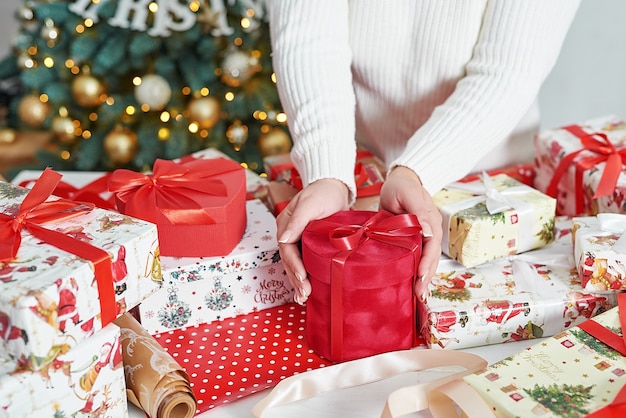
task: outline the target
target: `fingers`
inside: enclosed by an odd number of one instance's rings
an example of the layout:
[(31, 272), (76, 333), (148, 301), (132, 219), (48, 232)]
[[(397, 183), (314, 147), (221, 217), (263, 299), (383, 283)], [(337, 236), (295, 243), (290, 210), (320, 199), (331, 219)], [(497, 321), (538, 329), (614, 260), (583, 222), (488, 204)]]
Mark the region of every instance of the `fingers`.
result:
[(329, 179), (323, 179), (309, 185), (297, 194), (277, 217), (277, 238), (279, 245), (279, 252), (287, 275), (295, 290), (294, 301), (300, 304), (304, 304), (311, 292), (311, 287), (297, 244), (300, 240), (303, 232), (310, 221), (328, 216), (347, 208), (348, 197), (349, 193), (347, 187), (337, 180)]

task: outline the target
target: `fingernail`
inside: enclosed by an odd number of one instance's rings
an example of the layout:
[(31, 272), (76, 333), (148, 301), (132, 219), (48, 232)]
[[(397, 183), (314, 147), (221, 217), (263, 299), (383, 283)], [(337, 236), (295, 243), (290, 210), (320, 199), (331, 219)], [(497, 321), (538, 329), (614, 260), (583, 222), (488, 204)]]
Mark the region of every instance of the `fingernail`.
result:
[(422, 229), (421, 234), (424, 238), (429, 238), (433, 236), (434, 235), (430, 232), (427, 232), (423, 230)]
[(300, 283), (302, 283), (304, 279), (303, 278), (301, 274), (297, 272), (296, 271), (295, 275), (297, 279)]
[(302, 297), (306, 298), (307, 296), (305, 291), (304, 288), (300, 288), (299, 291)]
[(280, 243), (287, 243), (291, 235), (291, 231), (285, 231), (281, 236), (278, 241)]
[(297, 302), (297, 304), (302, 306), (303, 305), (299, 298), (297, 293), (294, 293), (294, 295), (293, 299), (296, 304)]

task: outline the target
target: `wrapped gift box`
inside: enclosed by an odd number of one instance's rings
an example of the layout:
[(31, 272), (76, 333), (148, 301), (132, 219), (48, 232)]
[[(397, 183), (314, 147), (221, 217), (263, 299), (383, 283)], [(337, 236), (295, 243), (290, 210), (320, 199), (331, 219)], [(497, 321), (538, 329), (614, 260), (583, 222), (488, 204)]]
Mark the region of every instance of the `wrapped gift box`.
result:
[(64, 344), (54, 347), (59, 355), (42, 360), (42, 367), (37, 371), (31, 371), (24, 368), (21, 359), (14, 360), (4, 359), (0, 361), (0, 415), (13, 418), (70, 417), (96, 417), (119, 418), (128, 416), (125, 380), (120, 343), (120, 329), (113, 323), (94, 333), (90, 338), (71, 348)]
[(242, 240), (229, 255), (221, 257), (197, 258), (161, 257), (164, 280), (164, 287), (147, 298), (138, 308), (142, 325), (152, 334), (163, 332), (173, 329), (205, 323), (271, 307), (293, 301), (293, 289), (284, 271), (278, 252), (278, 245), (276, 239), (276, 222), (274, 217), (260, 200), (247, 201), (248, 225)]
[[(278, 215), (295, 195), (302, 189), (302, 182), (290, 159), (288, 153), (264, 158), (265, 168), (271, 180), (267, 188), (267, 203), (274, 214)], [(380, 160), (365, 150), (359, 150), (357, 154), (357, 158), (354, 171), (357, 194), (355, 202), (351, 208), (357, 210), (375, 211), (379, 210), (380, 192), (386, 173), (386, 168)]]
[(417, 281), (416, 272), (422, 252), (422, 231), (416, 216), (410, 214), (394, 215), (385, 211), (374, 212), (350, 210), (339, 212), (326, 218), (310, 222), (302, 233), (302, 260), (313, 290), (307, 301), (307, 340), (312, 348), (325, 358), (335, 361), (346, 361), (390, 351), (410, 348), (417, 344), (415, 285)]
[(626, 215), (606, 213), (595, 216), (573, 217), (574, 243), (574, 254), (577, 270), (583, 287), (591, 291), (626, 291), (626, 236), (622, 239), (623, 233), (626, 229)]
[(550, 243), (553, 239), (553, 234), (556, 200), (503, 174), (492, 176), (485, 175), (479, 180), (463, 183), (459, 182), (451, 184), (434, 195), (433, 199), (442, 214), (444, 231), (442, 243), (442, 252), (467, 267), (471, 267), (507, 256), (535, 249)]
[(453, 260), (443, 257), (429, 288), (430, 294), (425, 304), (419, 304), (422, 336), (429, 347), (457, 349), (551, 336), (609, 309), (616, 305), (615, 294), (586, 290), (581, 286), (572, 255), (571, 220), (558, 218), (556, 231), (558, 239), (548, 246), (520, 255), (467, 269)]
[[(161, 286), (161, 276), (157, 230), (153, 224), (111, 211), (96, 208), (77, 216), (43, 225), (45, 229), (55, 231), (75, 246), (96, 247), (110, 256), (110, 261), (96, 263), (63, 250), (35, 236), (26, 228), (21, 231), (21, 244), (14, 258), (0, 262), (0, 320), (7, 353), (13, 358), (21, 358), (25, 367), (40, 368), (42, 361), (54, 355), (57, 346), (73, 347), (103, 327), (103, 317), (105, 322), (135, 306)], [(13, 217), (30, 190), (8, 183), (0, 183), (0, 212)], [(102, 264), (111, 277), (96, 274)]]
[[(505, 174), (518, 181), (529, 186), (534, 186), (535, 172), (534, 162), (530, 162), (528, 163), (522, 163), (516, 164), (499, 169), (489, 170), (488, 174), (492, 176), (500, 174)], [(472, 173), (459, 181), (468, 182), (478, 180), (481, 178), (481, 173)]]
[(542, 131), (535, 138), (535, 169), (536, 173), (534, 187), (558, 199), (557, 214), (570, 216), (593, 215), (600, 213), (626, 213), (624, 198), (626, 194), (626, 177), (621, 160), (626, 154), (626, 122), (615, 116), (605, 116), (574, 125)]
[(140, 173), (125, 169), (116, 169), (108, 180), (108, 189), (114, 194), (118, 211), (156, 224), (158, 230), (161, 254), (169, 256), (216, 256), (228, 254), (240, 240), (246, 227), (246, 208), (245, 169), (234, 161), (222, 158), (210, 159), (195, 158), (191, 156), (177, 161), (156, 159), (151, 173)]
[(305, 308), (294, 303), (271, 308), (225, 320), (215, 321), (209, 324), (197, 325), (158, 334), (154, 336), (161, 346), (184, 367), (190, 377), (191, 386), (197, 399), (199, 413), (203, 412), (274, 386), (281, 380), (298, 373), (327, 366), (330, 362), (320, 357), (311, 350), (304, 338), (305, 318)]
[[(464, 381), (474, 388), (493, 409), (497, 417), (583, 417), (609, 404), (626, 384), (626, 357), (597, 339), (581, 328), (584, 324), (571, 328), (524, 350), (495, 363), (483, 370), (464, 377)], [(593, 320), (615, 332), (620, 332), (621, 328), (618, 316), (618, 307), (597, 316)], [(616, 413), (612, 416), (609, 412), (593, 416), (603, 417), (615, 417), (624, 415)]]

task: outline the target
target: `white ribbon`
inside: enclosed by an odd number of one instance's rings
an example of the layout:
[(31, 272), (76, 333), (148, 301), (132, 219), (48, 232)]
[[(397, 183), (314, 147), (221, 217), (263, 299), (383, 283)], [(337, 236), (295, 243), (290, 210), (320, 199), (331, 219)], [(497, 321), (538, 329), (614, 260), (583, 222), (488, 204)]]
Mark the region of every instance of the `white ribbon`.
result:
[(626, 253), (626, 214), (606, 213), (601, 213), (597, 215), (600, 228), (604, 231), (621, 234), (620, 238), (615, 242), (612, 248), (616, 253)]
[[(516, 209), (518, 217), (517, 253), (525, 252), (532, 248), (533, 238), (532, 224), (533, 206), (526, 202), (516, 199), (514, 195), (533, 191), (534, 189), (524, 184), (499, 191), (488, 174), (483, 171), (482, 180), (465, 183), (459, 182), (450, 183), (445, 189), (463, 192), (475, 195), (475, 197), (458, 202), (443, 206), (440, 211), (443, 219), (444, 232), (450, 230), (450, 224), (452, 216), (461, 210), (470, 208), (481, 202), (485, 201), (488, 212), (492, 215), (511, 209)], [(442, 241), (442, 248), (447, 252), (449, 248), (449, 234), (445, 232)]]

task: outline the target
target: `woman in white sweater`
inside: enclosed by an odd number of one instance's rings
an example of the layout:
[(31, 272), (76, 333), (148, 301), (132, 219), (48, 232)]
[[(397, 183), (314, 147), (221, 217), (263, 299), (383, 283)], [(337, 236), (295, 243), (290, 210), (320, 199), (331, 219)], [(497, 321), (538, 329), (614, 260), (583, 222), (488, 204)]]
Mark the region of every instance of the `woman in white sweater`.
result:
[(532, 137), (538, 126), (537, 93), (554, 65), (580, 0), (268, 0), (274, 66), (281, 103), (287, 115), (294, 144), (291, 157), (303, 180), (304, 188), (278, 216), (277, 223), (281, 255), (288, 275), (297, 290), (295, 300), (304, 304), (311, 290), (296, 244), (309, 221), (322, 218), (349, 207), (356, 194), (353, 173), (357, 142), (379, 156), (388, 167), (387, 179), (381, 191), (381, 207), (393, 213), (413, 213), (418, 216), (426, 239), (419, 268), (418, 295), (422, 298), (441, 254), (442, 219), (430, 196), (441, 188), (475, 170), (493, 168), (532, 159)]

